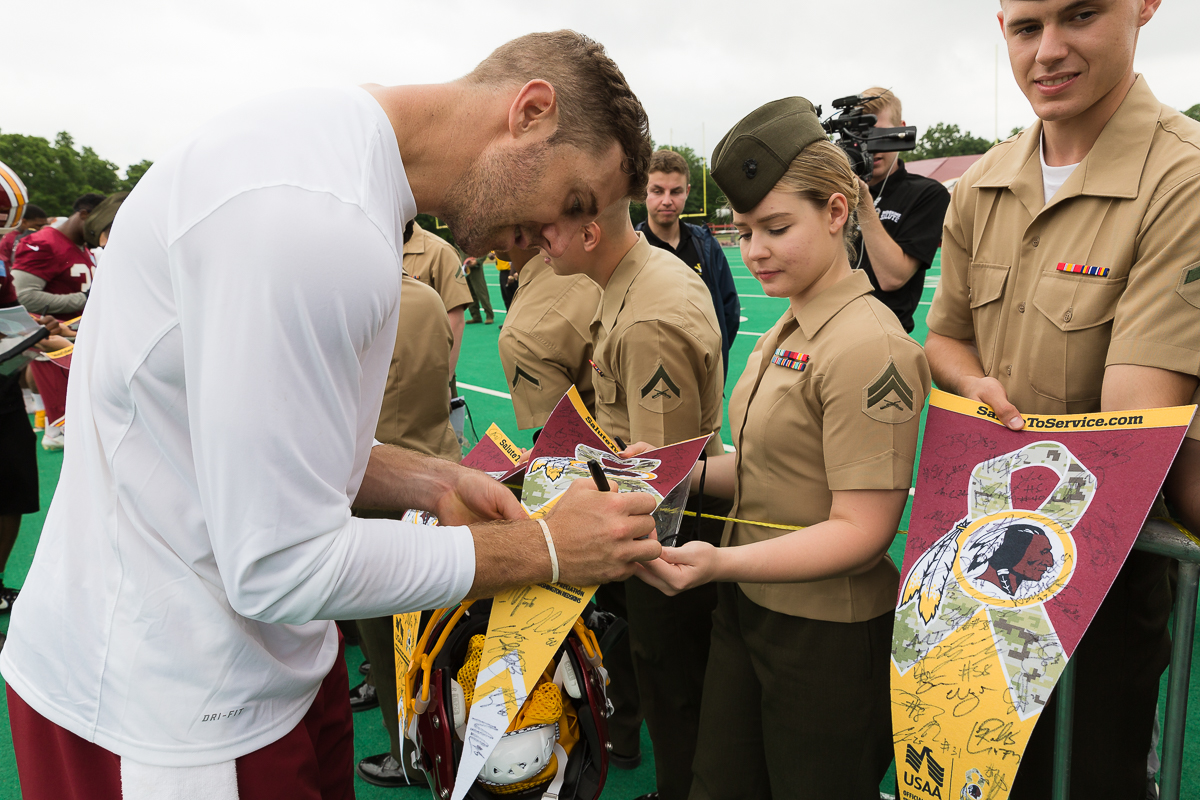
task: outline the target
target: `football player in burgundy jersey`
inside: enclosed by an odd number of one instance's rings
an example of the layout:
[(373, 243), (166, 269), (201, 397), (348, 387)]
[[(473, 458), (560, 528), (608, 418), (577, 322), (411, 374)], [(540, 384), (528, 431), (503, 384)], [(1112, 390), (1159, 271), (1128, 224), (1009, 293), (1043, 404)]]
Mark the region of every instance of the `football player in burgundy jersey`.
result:
[(83, 309), (91, 283), (95, 262), (84, 238), (84, 224), (92, 211), (105, 197), (97, 194), (85, 194), (74, 203), (72, 215), (59, 227), (46, 227), (20, 241), (15, 248), (13, 264), (14, 282), (20, 302), (32, 313), (40, 314), (51, 313), (63, 318), (78, 315)]
[[(18, 299), (27, 310), (36, 314), (53, 314), (63, 319), (79, 315), (85, 306), (96, 263), (84, 239), (84, 225), (94, 208), (105, 199), (101, 194), (85, 194), (74, 202), (72, 215), (59, 227), (45, 227), (21, 240), (15, 248), (13, 263), (13, 279)], [(46, 421), (42, 442), (44, 450), (62, 450), (64, 445), (67, 369), (58, 362), (39, 360), (31, 363), (30, 368), (45, 406)]]

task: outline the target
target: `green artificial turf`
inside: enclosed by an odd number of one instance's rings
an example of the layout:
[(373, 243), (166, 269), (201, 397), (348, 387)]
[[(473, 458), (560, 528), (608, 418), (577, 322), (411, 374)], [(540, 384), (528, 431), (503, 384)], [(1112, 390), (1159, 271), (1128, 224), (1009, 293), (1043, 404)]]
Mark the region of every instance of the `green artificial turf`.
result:
[[(481, 435), (493, 421), (521, 446), (531, 446), (530, 432), (518, 431), (498, 359), (496, 340), (504, 317), (495, 269), (488, 267), (487, 277), (496, 313), (496, 325), (467, 325), (457, 373), (461, 395), (466, 397), (476, 433)], [(758, 336), (770, 328), (786, 308), (786, 300), (762, 297), (761, 288), (744, 266), (737, 249), (726, 249), (741, 297), (744, 320), (730, 356), (729, 385), (736, 383)], [(38, 450), (42, 512), (24, 517), (20, 535), (3, 577), (7, 585), (20, 587), (27, 573), (61, 466), (62, 454)], [(607, 800), (630, 800), (654, 789), (653, 750), (644, 727), (642, 735), (643, 764), (633, 771), (610, 770), (603, 797)], [(1182, 798), (1200, 798), (1200, 713), (1191, 713), (1187, 719)], [(15, 800), (20, 797), (4, 695), (0, 695), (0, 800)], [(385, 751), (389, 744), (377, 709), (355, 715), (355, 758), (361, 758)], [(427, 789), (381, 789), (355, 778), (357, 797), (369, 800), (388, 798), (429, 798)], [(923, 343), (927, 330), (924, 319), (941, 268), (937, 259), (928, 275), (913, 337)], [(363, 657), (357, 647), (347, 647), (346, 658), (352, 685), (359, 680), (357, 668)], [(896, 563), (902, 563), (905, 539), (902, 532), (889, 551)], [(1200, 699), (1200, 669), (1191, 674), (1190, 697)], [(1200, 639), (1193, 648), (1193, 661), (1200, 664)], [(1, 615), (0, 631), (7, 631), (8, 615)], [(890, 772), (882, 786), (888, 792), (893, 780)], [(908, 528), (907, 508), (900, 527)], [(1166, 675), (1161, 686), (1165, 697)], [(727, 408), (724, 431), (728, 429)]]

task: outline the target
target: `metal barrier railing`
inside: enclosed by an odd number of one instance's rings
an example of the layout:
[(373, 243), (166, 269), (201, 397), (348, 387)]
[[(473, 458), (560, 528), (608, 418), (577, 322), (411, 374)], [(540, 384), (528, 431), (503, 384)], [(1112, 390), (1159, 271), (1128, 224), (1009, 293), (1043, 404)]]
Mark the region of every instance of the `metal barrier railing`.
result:
[[(1162, 757), (1159, 786), (1161, 800), (1179, 800), (1189, 683), (1200, 579), (1200, 543), (1167, 521), (1152, 519), (1147, 521), (1134, 545), (1135, 549), (1169, 557), (1179, 562), (1172, 634), (1172, 653), (1169, 670), (1165, 718), (1162, 731)], [(1056, 689), (1058, 708), (1055, 737), (1054, 781), (1052, 791), (1053, 800), (1069, 799), (1073, 708), (1074, 704), (1074, 661), (1068, 663), (1060, 677)]]

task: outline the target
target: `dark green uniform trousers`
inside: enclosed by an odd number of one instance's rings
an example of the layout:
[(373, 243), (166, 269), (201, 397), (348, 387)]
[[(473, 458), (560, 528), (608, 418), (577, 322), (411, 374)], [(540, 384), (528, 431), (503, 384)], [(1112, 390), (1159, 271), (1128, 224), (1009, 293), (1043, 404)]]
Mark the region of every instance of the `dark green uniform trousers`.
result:
[(894, 613), (888, 613), (867, 622), (842, 623), (813, 620), (772, 611), (752, 602), (736, 584), (720, 584), (703, 696), (691, 800), (751, 800), (801, 798), (816, 800), (878, 800), (880, 784), (893, 758), (890, 709), (890, 650)]
[(494, 313), (484, 274), (485, 265), (476, 263), (466, 274), (466, 279), (473, 301), (468, 310), (470, 317), (477, 322), (481, 320), (480, 311), (482, 305), (484, 315), (488, 321), (493, 321)]

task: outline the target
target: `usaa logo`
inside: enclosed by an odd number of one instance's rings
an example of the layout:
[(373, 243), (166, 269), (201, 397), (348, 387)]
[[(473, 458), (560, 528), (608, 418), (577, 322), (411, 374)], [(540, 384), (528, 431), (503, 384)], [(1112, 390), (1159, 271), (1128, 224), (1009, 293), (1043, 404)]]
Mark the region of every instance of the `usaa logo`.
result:
[[(906, 764), (912, 771), (904, 769), (904, 781), (905, 785), (923, 793), (929, 797), (942, 799), (941, 790), (944, 784), (945, 770), (933, 757), (930, 747), (924, 747), (919, 753), (910, 745), (906, 745), (907, 750), (905, 760)], [(928, 778), (922, 777), (922, 765), (924, 765)], [(905, 796), (914, 798), (918, 797), (910, 792), (904, 792)]]

